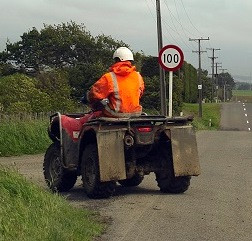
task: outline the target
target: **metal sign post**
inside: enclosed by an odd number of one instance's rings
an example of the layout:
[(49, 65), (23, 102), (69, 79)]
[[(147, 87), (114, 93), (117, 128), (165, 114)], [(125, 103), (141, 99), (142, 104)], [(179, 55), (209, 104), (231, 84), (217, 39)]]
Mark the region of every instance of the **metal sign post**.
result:
[(171, 117), (172, 117), (172, 100), (173, 96), (172, 98), (173, 88), (173, 71), (169, 71), (169, 107), (168, 116)]
[(162, 68), (169, 71), (169, 117), (172, 117), (172, 100), (173, 82), (173, 71), (175, 71), (179, 69), (182, 65), (184, 60), (184, 56), (182, 50), (178, 47), (174, 45), (166, 45), (160, 50), (158, 59), (160, 64)]

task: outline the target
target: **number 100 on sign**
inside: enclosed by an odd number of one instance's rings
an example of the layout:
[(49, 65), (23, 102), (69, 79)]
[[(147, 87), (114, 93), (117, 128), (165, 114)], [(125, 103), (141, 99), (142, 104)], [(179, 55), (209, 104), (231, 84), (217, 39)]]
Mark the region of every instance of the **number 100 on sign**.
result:
[(175, 67), (179, 62), (180, 58), (180, 57), (177, 53), (171, 54), (173, 53), (167, 53), (169, 54), (164, 53), (163, 56), (163, 62), (166, 66), (166, 64), (168, 65), (172, 65), (173, 63)]
[(159, 61), (162, 67), (167, 70), (172, 71), (174, 71), (178, 69), (182, 66), (183, 62), (183, 54), (181, 50), (176, 46), (172, 45), (168, 45), (161, 50), (159, 56)]

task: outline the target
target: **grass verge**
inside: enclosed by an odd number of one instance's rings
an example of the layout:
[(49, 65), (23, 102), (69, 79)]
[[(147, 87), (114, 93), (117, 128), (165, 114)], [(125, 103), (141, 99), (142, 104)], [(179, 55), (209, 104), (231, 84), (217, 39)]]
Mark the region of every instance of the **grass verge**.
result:
[[(34, 154), (41, 153), (45, 152), (51, 141), (47, 133), (47, 129), (49, 124), (48, 121), (36, 120), (31, 120), (29, 121), (20, 121), (0, 122), (0, 156), (10, 156), (28, 154)], [(184, 115), (194, 115), (195, 117), (193, 124), (197, 130), (210, 129), (218, 129), (220, 122), (220, 105), (213, 103), (207, 103), (203, 104), (203, 115), (202, 119), (198, 119), (198, 104), (192, 104), (184, 103), (183, 109)], [(158, 111), (152, 110), (147, 110), (148, 114), (158, 114)], [(210, 118), (211, 120), (211, 127), (210, 124)]]
[(252, 96), (252, 90), (232, 90), (233, 97), (234, 96)]
[(245, 102), (252, 103), (252, 91), (250, 90), (234, 90), (232, 91), (233, 95), (232, 100), (236, 101), (236, 102), (240, 101), (241, 102)]
[(203, 103), (202, 106), (202, 114), (203, 114), (202, 118), (198, 118), (198, 112), (199, 106), (198, 104), (184, 103), (183, 107), (183, 111), (184, 115), (193, 115), (194, 117), (193, 125), (196, 129), (197, 130), (218, 130), (220, 126), (221, 110), (221, 104), (211, 103)]
[(74, 208), (68, 204), (66, 200), (58, 195), (54, 195), (33, 184), (28, 182), (23, 176), (19, 175), (16, 171), (9, 170), (1, 166), (0, 167), (0, 240), (11, 241), (17, 240), (20, 241), (76, 241), (86, 241), (91, 240), (96, 236), (101, 234), (104, 229), (104, 224), (99, 223), (97, 220), (97, 214), (81, 209)]
[(51, 142), (49, 138), (47, 133), (48, 121), (34, 120), (29, 121), (21, 121), (13, 122), (15, 121), (5, 122), (0, 122), (0, 156), (9, 156), (27, 154), (35, 154), (44, 152)]

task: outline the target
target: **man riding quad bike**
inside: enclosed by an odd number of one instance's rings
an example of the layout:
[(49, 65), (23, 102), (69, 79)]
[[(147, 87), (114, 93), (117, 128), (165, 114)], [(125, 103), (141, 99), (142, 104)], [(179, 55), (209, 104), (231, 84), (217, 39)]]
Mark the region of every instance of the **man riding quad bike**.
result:
[(161, 191), (165, 193), (181, 193), (186, 191), (190, 184), (190, 177), (199, 175), (200, 171), (195, 134), (191, 125), (191, 118), (183, 117), (149, 116), (143, 115), (139, 100), (143, 93), (144, 84), (141, 76), (132, 65), (133, 55), (129, 49), (121, 47), (114, 54), (115, 64), (110, 68), (110, 72), (102, 76), (92, 87), (87, 96), (92, 107), (100, 109), (87, 114), (70, 114), (62, 115), (58, 112), (50, 117), (49, 135), (53, 142), (46, 152), (44, 162), (44, 174), (46, 182), (50, 189), (60, 192), (70, 190), (74, 185), (78, 176), (82, 176), (83, 185), (86, 193), (90, 198), (108, 198), (115, 192), (116, 182), (124, 186), (138, 186), (146, 175), (154, 171), (157, 183)]

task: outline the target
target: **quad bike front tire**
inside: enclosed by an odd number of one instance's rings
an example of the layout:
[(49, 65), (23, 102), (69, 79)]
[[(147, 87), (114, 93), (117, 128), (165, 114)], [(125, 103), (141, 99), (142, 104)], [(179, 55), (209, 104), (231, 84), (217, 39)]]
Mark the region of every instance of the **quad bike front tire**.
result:
[(99, 164), (98, 149), (96, 144), (88, 144), (84, 149), (82, 157), (81, 169), (83, 185), (86, 193), (89, 198), (95, 199), (104, 198), (108, 198), (114, 194), (115, 190), (116, 182), (112, 181), (105, 182), (101, 182), (100, 179)]
[(174, 172), (172, 156), (172, 153), (171, 144), (168, 140), (165, 144), (164, 142), (162, 146), (161, 145), (160, 158), (161, 167), (162, 171), (155, 172), (156, 176), (156, 180), (161, 192), (166, 193), (174, 193), (176, 194), (183, 193), (188, 189), (190, 185), (190, 181), (191, 177), (189, 176), (183, 176), (175, 177)]
[(143, 181), (144, 177), (145, 176), (142, 176), (137, 173), (133, 176), (133, 177), (128, 179), (122, 180), (120, 180), (118, 181), (120, 185), (124, 186), (125, 187), (132, 187), (137, 186)]
[(49, 146), (47, 150), (44, 158), (43, 169), (44, 177), (47, 184), (50, 189), (55, 192), (65, 192), (70, 190), (75, 184), (77, 179), (77, 175), (76, 172), (71, 172), (64, 168), (61, 161), (60, 154), (60, 145), (58, 142), (54, 142)]

